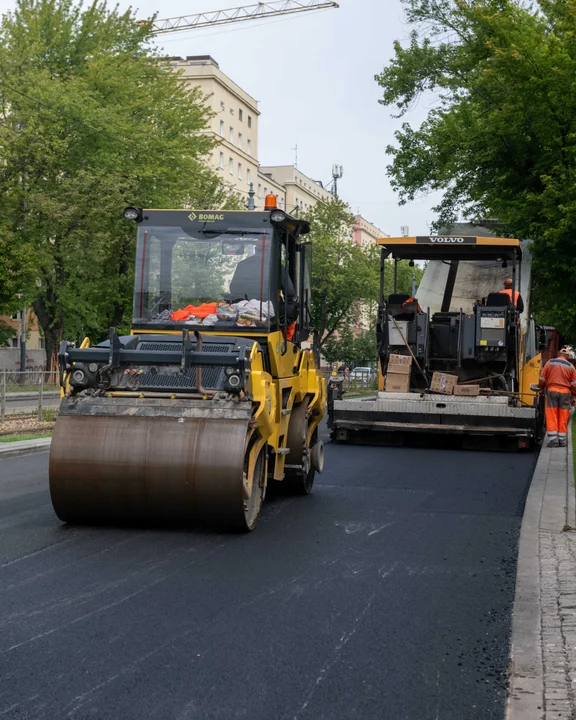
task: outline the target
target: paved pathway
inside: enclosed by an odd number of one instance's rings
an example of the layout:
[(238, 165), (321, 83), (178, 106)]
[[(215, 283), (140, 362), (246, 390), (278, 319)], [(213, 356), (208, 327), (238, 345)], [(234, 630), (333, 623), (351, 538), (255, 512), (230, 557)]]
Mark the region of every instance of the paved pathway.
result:
[(509, 699), (508, 720), (576, 720), (576, 507), (571, 446), (569, 450), (544, 448), (541, 452), (527, 501), (521, 535), (513, 629), (511, 694)]

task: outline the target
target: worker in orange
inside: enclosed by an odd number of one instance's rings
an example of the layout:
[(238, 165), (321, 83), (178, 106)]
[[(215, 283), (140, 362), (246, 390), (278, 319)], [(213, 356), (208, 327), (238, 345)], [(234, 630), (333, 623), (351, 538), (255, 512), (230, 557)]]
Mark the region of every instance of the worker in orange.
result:
[[(513, 282), (512, 278), (507, 278), (504, 282), (504, 288), (498, 292), (502, 294), (506, 294), (510, 297), (510, 301), (512, 304), (513, 296)], [(520, 314), (524, 311), (524, 305), (522, 297), (519, 291), (514, 291), (514, 305)]]
[(413, 312), (415, 308), (418, 314), (423, 314), (422, 308), (414, 297), (410, 297), (410, 298), (402, 303), (402, 311), (407, 312)]
[(567, 443), (567, 429), (571, 406), (576, 395), (576, 370), (569, 360), (569, 351), (565, 347), (558, 352), (558, 357), (547, 362), (542, 370), (539, 380), (539, 387), (546, 390), (546, 423), (548, 443), (548, 447), (565, 447)]

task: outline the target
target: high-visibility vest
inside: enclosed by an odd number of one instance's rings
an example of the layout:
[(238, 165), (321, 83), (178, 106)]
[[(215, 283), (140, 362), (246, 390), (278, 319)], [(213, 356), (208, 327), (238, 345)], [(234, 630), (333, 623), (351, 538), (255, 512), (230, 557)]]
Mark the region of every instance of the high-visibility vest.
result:
[(402, 303), (402, 308), (407, 310), (406, 306), (413, 303), (417, 303), (417, 312), (420, 313), (422, 312), (421, 306), (417, 302), (416, 298), (412, 297)]
[(576, 370), (570, 362), (562, 358), (557, 358), (548, 361), (542, 370), (539, 380), (540, 387), (545, 387), (549, 390), (559, 392), (571, 393), (576, 395)]
[[(499, 291), (502, 294), (506, 294), (509, 296), (511, 303), (512, 301), (512, 289), (506, 288)], [(514, 291), (514, 306), (517, 307), (519, 295), (520, 295), (519, 291)]]

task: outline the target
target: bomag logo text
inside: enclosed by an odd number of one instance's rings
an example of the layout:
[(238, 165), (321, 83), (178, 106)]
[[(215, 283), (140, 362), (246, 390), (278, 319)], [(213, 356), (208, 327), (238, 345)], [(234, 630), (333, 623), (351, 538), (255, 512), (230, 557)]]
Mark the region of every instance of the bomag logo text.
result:
[(203, 222), (207, 222), (224, 221), (224, 215), (215, 213), (195, 213), (193, 212), (188, 216), (191, 221), (197, 220)]

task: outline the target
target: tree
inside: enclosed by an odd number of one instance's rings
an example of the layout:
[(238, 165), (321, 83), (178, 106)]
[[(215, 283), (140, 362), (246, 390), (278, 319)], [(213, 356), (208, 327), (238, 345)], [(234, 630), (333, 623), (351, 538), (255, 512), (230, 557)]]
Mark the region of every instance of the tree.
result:
[(17, 0), (15, 11), (3, 16), (0, 28), (0, 192), (3, 199), (0, 232), (0, 303), (20, 292), (31, 302), (45, 337), (47, 356), (51, 359), (64, 332), (71, 338), (83, 331), (102, 337), (108, 327), (122, 325), (131, 301), (135, 226), (122, 218), (121, 211), (127, 205), (150, 207), (224, 206), (229, 199), (215, 175), (203, 165), (213, 143), (204, 132), (210, 114), (198, 90), (191, 89), (158, 58), (150, 47), (150, 24), (137, 25), (133, 12), (107, 8), (106, 2), (95, 2), (85, 9), (69, 0)]
[(0, 347), (6, 346), (9, 344), (9, 340), (17, 335), (16, 330), (0, 319)]
[[(328, 362), (342, 362), (347, 365), (360, 366), (372, 366), (377, 356), (376, 322), (377, 318), (377, 301), (373, 301), (363, 308), (363, 314), (369, 316), (369, 327), (358, 330), (358, 324), (355, 319), (348, 320), (336, 334), (332, 335), (324, 345), (322, 352)], [(398, 262), (397, 278), (397, 292), (412, 295), (412, 279), (413, 277), (417, 288), (424, 273), (424, 268), (416, 266), (412, 268), (404, 261)], [(393, 262), (388, 262), (385, 267), (385, 286), (391, 293), (393, 286)]]
[(343, 328), (337, 335), (333, 335), (325, 344), (323, 350), (323, 355), (329, 363), (338, 362), (343, 363), (347, 366), (358, 367), (356, 366), (371, 367), (375, 364), (377, 353), (376, 331), (375, 325), (368, 330), (362, 330), (359, 335), (355, 335), (353, 328), (349, 326)]
[(396, 145), (388, 148), (394, 160), (388, 170), (403, 203), (423, 192), (442, 191), (437, 228), (449, 226), (460, 215), (473, 218), (494, 217), (501, 222), (500, 233), (532, 239), (535, 307), (546, 321), (572, 336), (576, 336), (576, 266), (575, 239), (576, 233), (576, 95), (573, 91), (573, 80), (576, 75), (576, 0), (540, 0), (533, 5), (511, 0), (404, 0), (407, 19), (414, 28), (407, 48), (395, 42), (395, 56), (376, 79), (383, 89), (383, 105), (394, 106), (402, 117), (423, 94), (436, 98), (423, 123), (416, 129), (406, 122), (396, 134)]
[(311, 231), (308, 237), (313, 246), (312, 280), (312, 323), (315, 350), (319, 352), (327, 341), (346, 323), (354, 309), (355, 304), (364, 301), (375, 301), (378, 295), (378, 255), (374, 248), (365, 249), (353, 243), (352, 236), (353, 217), (347, 205), (337, 198), (326, 201), (319, 201), (308, 216), (311, 226)]

